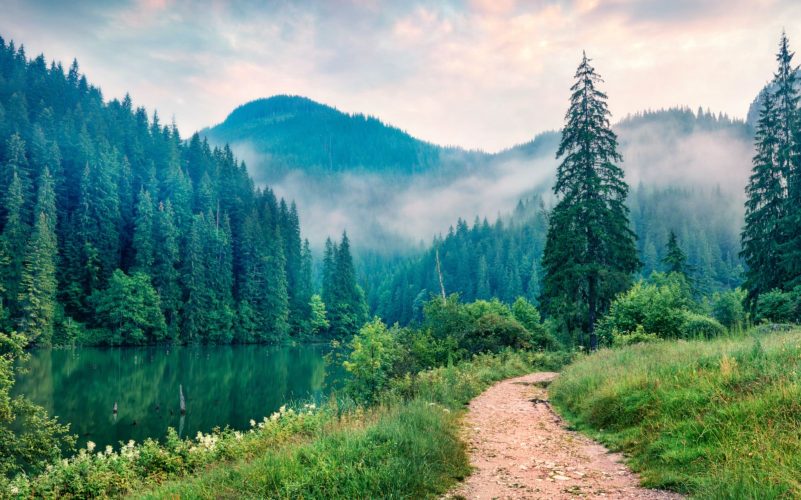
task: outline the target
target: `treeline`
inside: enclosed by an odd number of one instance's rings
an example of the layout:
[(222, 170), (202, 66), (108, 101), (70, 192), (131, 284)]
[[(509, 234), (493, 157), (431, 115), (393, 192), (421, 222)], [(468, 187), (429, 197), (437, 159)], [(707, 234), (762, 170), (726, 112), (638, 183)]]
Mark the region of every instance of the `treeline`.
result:
[(59, 63), (47, 64), (43, 55), (29, 60), (23, 48), (0, 39), (0, 292), (2, 309), (0, 331), (19, 331), (33, 344), (84, 342), (114, 344), (136, 344), (166, 341), (189, 342), (272, 342), (325, 327), (324, 305), (313, 305), (312, 259), (307, 242), (302, 241), (296, 205), (278, 199), (269, 188), (257, 188), (228, 147), (213, 148), (197, 135), (182, 142), (175, 125), (163, 125), (156, 114), (149, 118), (144, 108), (133, 106), (130, 97), (105, 103), (101, 91), (87, 82), (75, 61), (66, 72)]
[[(366, 287), (369, 309), (389, 323), (406, 324), (422, 320), (423, 304), (440, 291), (436, 265), (436, 252), (438, 248), (446, 293), (457, 293), (466, 301), (495, 298), (510, 304), (520, 296), (538, 304), (542, 273), (540, 262), (544, 246), (548, 220), (548, 208), (538, 196), (519, 201), (511, 216), (490, 222), (476, 219), (471, 226), (461, 219), (443, 238), (437, 238), (423, 255), (387, 263), (368, 255), (360, 258), (360, 276)], [(653, 272), (669, 271), (664, 261), (667, 254), (669, 235), (673, 231), (687, 256), (688, 272), (696, 298), (737, 287), (742, 283), (744, 267), (739, 255), (739, 200), (716, 189), (664, 188), (649, 188), (641, 185), (628, 197), (631, 223), (638, 236), (636, 243), (642, 266), (636, 275), (647, 278)]]

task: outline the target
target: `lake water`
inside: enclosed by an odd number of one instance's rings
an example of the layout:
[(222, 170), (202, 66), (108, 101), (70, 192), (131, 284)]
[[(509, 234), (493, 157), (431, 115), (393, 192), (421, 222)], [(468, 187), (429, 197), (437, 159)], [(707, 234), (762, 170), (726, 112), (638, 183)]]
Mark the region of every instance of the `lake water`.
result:
[[(324, 358), (331, 348), (323, 345), (302, 345), (287, 347), (250, 345), (246, 346), (211, 346), (177, 347), (44, 349), (32, 351), (27, 373), (20, 374), (14, 392), (27, 396), (64, 422), (71, 423), (71, 431), (79, 436), (79, 447), (92, 440), (100, 448), (131, 439), (141, 442), (147, 437), (164, 438), (169, 426), (179, 430), (181, 435), (193, 437), (199, 431), (208, 432), (216, 426), (248, 429), (250, 419), (260, 420), (288, 402), (313, 399), (318, 400), (326, 395), (341, 375), (341, 370), (327, 367)], [(183, 388), (187, 409), (185, 417), (180, 415), (179, 386)], [(118, 413), (112, 413), (116, 401)]]

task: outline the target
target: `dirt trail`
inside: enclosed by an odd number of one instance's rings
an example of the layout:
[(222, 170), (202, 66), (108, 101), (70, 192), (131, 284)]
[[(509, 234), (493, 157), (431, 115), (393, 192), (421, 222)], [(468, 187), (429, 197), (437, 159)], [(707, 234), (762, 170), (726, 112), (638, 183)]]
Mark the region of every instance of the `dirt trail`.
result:
[(645, 489), (638, 486), (638, 478), (621, 461), (622, 455), (611, 453), (601, 445), (582, 435), (566, 429), (560, 418), (551, 410), (544, 386), (556, 377), (556, 373), (541, 372), (503, 381), (493, 386), (471, 402), (464, 427), (474, 473), (454, 491), (449, 494), (449, 498), (488, 499), (565, 499), (588, 498), (659, 499), (677, 499), (682, 497), (674, 493)]

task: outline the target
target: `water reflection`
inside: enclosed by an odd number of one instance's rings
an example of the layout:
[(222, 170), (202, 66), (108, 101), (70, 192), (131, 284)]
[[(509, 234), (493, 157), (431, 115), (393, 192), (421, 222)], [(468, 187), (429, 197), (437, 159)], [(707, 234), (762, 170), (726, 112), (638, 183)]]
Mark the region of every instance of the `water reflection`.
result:
[[(320, 345), (302, 345), (293, 347), (247, 346), (222, 346), (122, 348), (87, 348), (33, 351), (27, 372), (19, 375), (15, 393), (26, 395), (65, 422), (70, 422), (72, 431), (79, 435), (79, 446), (91, 439), (100, 447), (131, 439), (141, 441), (148, 437), (162, 438), (170, 426), (185, 436), (227, 425), (239, 429), (248, 428), (250, 418), (259, 419), (273, 412), (288, 401), (322, 397), (341, 373), (328, 373), (323, 357), (330, 348)], [(181, 412), (181, 390), (186, 401), (186, 415)]]

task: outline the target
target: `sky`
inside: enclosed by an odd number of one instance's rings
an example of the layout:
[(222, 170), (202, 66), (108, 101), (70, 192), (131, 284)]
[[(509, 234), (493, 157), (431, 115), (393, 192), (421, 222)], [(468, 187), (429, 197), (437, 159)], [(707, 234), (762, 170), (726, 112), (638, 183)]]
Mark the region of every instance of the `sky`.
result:
[(130, 93), (135, 104), (157, 111), (163, 122), (174, 119), (183, 136), (222, 121), (234, 107), (254, 99), (279, 94), (303, 95), (345, 111), (371, 114), (429, 142), (494, 152), (531, 139), (537, 132), (558, 129), (563, 121), (573, 75), (584, 49), (603, 78), (614, 118), (643, 110), (679, 105), (706, 108), (744, 119), (749, 104), (775, 68), (774, 56), (782, 29), (786, 30), (792, 46), (801, 47), (801, 2), (794, 0), (527, 0), (399, 1), (362, 0), (195, 2), (176, 0), (71, 0), (0, 0), (0, 37), (24, 44), (29, 57), (41, 53), (66, 65), (76, 57), (84, 74), (110, 99)]

